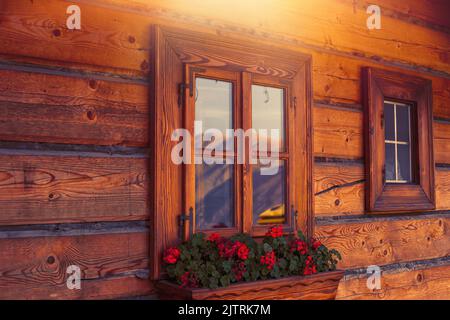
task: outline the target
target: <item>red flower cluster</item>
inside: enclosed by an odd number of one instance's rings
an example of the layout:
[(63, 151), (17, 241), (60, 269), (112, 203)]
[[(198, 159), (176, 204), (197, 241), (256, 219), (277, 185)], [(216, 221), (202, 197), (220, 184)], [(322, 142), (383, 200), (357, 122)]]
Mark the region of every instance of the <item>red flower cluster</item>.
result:
[(271, 236), (269, 237), (275, 238), (282, 237), (283, 235), (283, 227), (281, 226), (272, 226), (268, 231), (266, 234), (266, 236)]
[(317, 240), (314, 240), (313, 238), (312, 247), (315, 251), (316, 250), (322, 245), (321, 241)]
[(165, 250), (163, 258), (164, 262), (168, 264), (175, 264), (180, 256), (180, 251), (179, 249), (175, 247), (172, 247)]
[(261, 265), (265, 265), (266, 266), (268, 270), (272, 270), (276, 262), (276, 258), (274, 250), (270, 252), (266, 253), (266, 255), (261, 256), (260, 261)]
[(217, 233), (212, 233), (208, 238), (207, 240), (211, 242), (215, 242), (216, 243), (220, 241), (221, 240), (221, 236)]
[(182, 288), (196, 288), (200, 285), (199, 284), (198, 280), (195, 274), (191, 273), (188, 271), (186, 271), (181, 277), (180, 279)]
[(247, 245), (239, 241), (233, 242), (229, 240), (225, 240), (227, 241), (219, 241), (217, 242), (217, 246), (219, 250), (219, 256), (222, 258), (231, 258), (236, 254), (240, 260), (247, 260), (250, 250), (247, 246)]
[(236, 265), (234, 266), (232, 270), (234, 274), (236, 281), (241, 281), (243, 278), (244, 273), (246, 272), (246, 268), (245, 263), (241, 261)]
[(308, 256), (305, 265), (304, 275), (309, 275), (317, 273), (317, 268), (313, 260), (312, 256)]
[(238, 258), (242, 260), (246, 260), (248, 259), (248, 255), (250, 251), (250, 250), (247, 246), (247, 245), (238, 241), (235, 244), (236, 247), (237, 245), (237, 254)]
[(307, 243), (299, 239), (296, 239), (291, 242), (290, 249), (291, 252), (297, 251), (298, 252), (302, 255), (305, 255), (307, 252), (308, 248)]

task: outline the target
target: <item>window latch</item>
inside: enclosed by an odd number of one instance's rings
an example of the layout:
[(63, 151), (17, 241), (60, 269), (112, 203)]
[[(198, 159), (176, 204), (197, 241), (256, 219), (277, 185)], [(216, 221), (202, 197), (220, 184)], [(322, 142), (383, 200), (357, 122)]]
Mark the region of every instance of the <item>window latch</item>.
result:
[(185, 237), (186, 221), (187, 222), (189, 223), (189, 237), (191, 237), (193, 233), (193, 222), (192, 224), (193, 216), (193, 208), (191, 207), (190, 206), (189, 211), (186, 215), (186, 213), (181, 214), (179, 218), (179, 235), (180, 239), (186, 238), (188, 237)]

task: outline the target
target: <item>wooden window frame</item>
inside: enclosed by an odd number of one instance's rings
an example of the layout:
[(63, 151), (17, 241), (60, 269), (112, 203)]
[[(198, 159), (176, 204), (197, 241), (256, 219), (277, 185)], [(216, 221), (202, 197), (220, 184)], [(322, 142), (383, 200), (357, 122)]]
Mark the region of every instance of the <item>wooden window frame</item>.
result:
[[(196, 195), (186, 192), (183, 188), (187, 178), (193, 176), (186, 173), (186, 168), (190, 165), (174, 165), (171, 160), (171, 149), (178, 142), (171, 142), (171, 135), (174, 129), (187, 127), (191, 120), (186, 107), (192, 101), (195, 72), (201, 73), (202, 69), (214, 69), (232, 73), (240, 73), (240, 83), (265, 82), (264, 78), (290, 85), (292, 101), (287, 101), (289, 108), (293, 108), (290, 126), (295, 127), (296, 131), (292, 147), (295, 151), (290, 157), (290, 161), (295, 168), (295, 177), (289, 183), (293, 193), (288, 210), (292, 207), (297, 213), (295, 226), (309, 236), (313, 236), (313, 187), (312, 120), (311, 57), (301, 53), (252, 40), (183, 30), (171, 27), (151, 26), (151, 75), (150, 80), (151, 130), (150, 156), (151, 192), (150, 242), (151, 246), (150, 265), (150, 275), (152, 279), (159, 279), (163, 276), (161, 268), (163, 249), (179, 243), (192, 230), (193, 222), (187, 204)], [(255, 237), (263, 234), (251, 226), (252, 217), (243, 216), (242, 228), (236, 232), (252, 232)], [(239, 104), (246, 106), (251, 100), (251, 93), (240, 97)], [(251, 168), (245, 164), (240, 168), (241, 174), (248, 173)], [(247, 179), (240, 188), (248, 188), (251, 181)], [(243, 199), (239, 202), (246, 206), (252, 199)], [(192, 220), (188, 223), (179, 224), (184, 220)], [(248, 121), (248, 119), (236, 119), (242, 122)]]
[[(367, 210), (373, 213), (383, 213), (410, 212), (435, 209), (434, 163), (433, 150), (432, 81), (422, 78), (395, 72), (372, 68), (363, 68), (363, 97), (365, 109), (365, 143), (366, 179), (367, 183), (366, 192), (366, 204)], [(412, 118), (413, 126), (411, 126), (411, 153), (412, 177), (414, 177), (414, 183), (384, 183), (385, 157), (384, 104), (386, 100), (410, 105), (415, 114)]]

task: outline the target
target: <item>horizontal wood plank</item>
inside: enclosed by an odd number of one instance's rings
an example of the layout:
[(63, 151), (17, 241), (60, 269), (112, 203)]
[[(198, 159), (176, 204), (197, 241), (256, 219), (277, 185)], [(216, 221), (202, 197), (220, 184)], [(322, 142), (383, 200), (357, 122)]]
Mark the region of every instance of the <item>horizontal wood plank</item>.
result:
[(0, 79), (6, 79), (0, 82), (0, 139), (14, 141), (54, 142), (85, 144), (146, 146), (148, 142), (149, 113), (147, 100), (148, 92), (146, 86), (85, 78), (69, 77), (39, 73), (0, 70)]
[(387, 220), (366, 222), (362, 220), (358, 223), (345, 223), (316, 226), (316, 236), (324, 242), (328, 247), (338, 249), (344, 258), (338, 265), (342, 268), (350, 268), (366, 266), (371, 264), (382, 265), (407, 261), (431, 259), (450, 255), (450, 216), (442, 214), (442, 217), (422, 218), (412, 219)]
[(436, 208), (442, 210), (450, 210), (450, 168), (437, 168), (435, 172), (436, 196)]
[[(435, 121), (433, 125), (434, 144), (435, 158), (435, 162), (438, 163), (450, 164), (450, 122), (446, 123)], [(450, 110), (450, 105), (448, 107)]]
[(138, 278), (134, 275), (126, 275), (116, 277), (91, 280), (81, 282), (81, 290), (69, 290), (65, 283), (50, 286), (42, 285), (35, 287), (27, 287), (26, 283), (15, 284), (3, 287), (5, 290), (0, 291), (0, 299), (17, 300), (84, 300), (115, 299), (146, 296), (150, 296), (155, 294), (154, 288), (151, 282), (147, 279), (142, 279)]
[[(61, 237), (40, 237), (0, 239), (0, 250), (2, 254), (0, 258), (0, 298), (35, 299), (80, 298), (108, 298), (149, 293), (149, 285), (130, 277), (126, 277), (120, 281), (107, 279), (115, 276), (119, 277), (148, 267), (148, 252), (149, 248), (148, 233), (143, 232), (135, 233), (88, 235)], [(66, 285), (68, 275), (66, 268), (71, 265), (77, 265), (81, 271), (81, 290), (69, 290)]]
[(314, 107), (313, 113), (314, 146), (313, 150), (315, 156), (330, 157), (341, 157), (346, 158), (359, 159), (363, 157), (363, 137), (362, 128), (363, 124), (362, 113), (358, 111), (341, 110), (332, 108)]
[(364, 166), (360, 164), (326, 163), (316, 163), (314, 167), (315, 195), (315, 216), (327, 216), (348, 215), (363, 214), (365, 210), (364, 207)]
[(0, 155), (0, 225), (17, 224), (29, 224), (58, 223), (80, 221), (105, 221), (146, 219), (148, 215), (148, 193), (147, 158), (123, 158), (60, 156)]
[(442, 299), (447, 301), (450, 297), (450, 264), (443, 266), (431, 267), (420, 270), (409, 270), (401, 269), (388, 273), (382, 272), (381, 283), (381, 289), (376, 289), (370, 290), (367, 286), (367, 277), (352, 278), (347, 280), (341, 280), (336, 297), (339, 300), (437, 300)]

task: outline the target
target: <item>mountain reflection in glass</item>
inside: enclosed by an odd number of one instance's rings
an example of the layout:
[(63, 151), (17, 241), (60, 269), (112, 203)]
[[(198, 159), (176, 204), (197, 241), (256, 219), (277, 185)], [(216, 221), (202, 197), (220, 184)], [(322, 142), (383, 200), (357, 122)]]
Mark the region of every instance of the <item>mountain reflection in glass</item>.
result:
[[(259, 144), (260, 148), (260, 151), (270, 151), (270, 142), (268, 138), (270, 137), (271, 129), (278, 129), (280, 138), (279, 147), (279, 151), (284, 151), (284, 135), (285, 137), (284, 129), (284, 89), (269, 87), (258, 85), (252, 85), (252, 128), (255, 129), (258, 134), (258, 140), (263, 139), (264, 142)], [(267, 129), (267, 136), (259, 134), (259, 129)]]
[(261, 168), (258, 164), (253, 166), (253, 172), (252, 176), (253, 180), (253, 225), (279, 224), (283, 224), (286, 222), (285, 211), (286, 187), (285, 189), (286, 181), (285, 161), (280, 161), (278, 173), (274, 175), (261, 175)]
[(234, 170), (233, 165), (221, 164), (215, 164), (209, 165), (204, 163), (195, 165), (195, 189), (196, 201), (195, 205), (196, 211), (196, 228), (199, 230), (207, 230), (221, 228), (234, 227), (234, 194), (233, 190), (234, 180)]
[[(195, 121), (202, 121), (203, 132), (211, 128), (220, 130), (225, 138), (226, 129), (233, 129), (233, 86), (231, 82), (217, 80), (204, 78), (196, 78), (195, 112)], [(203, 147), (209, 143), (208, 141), (204, 141)]]

